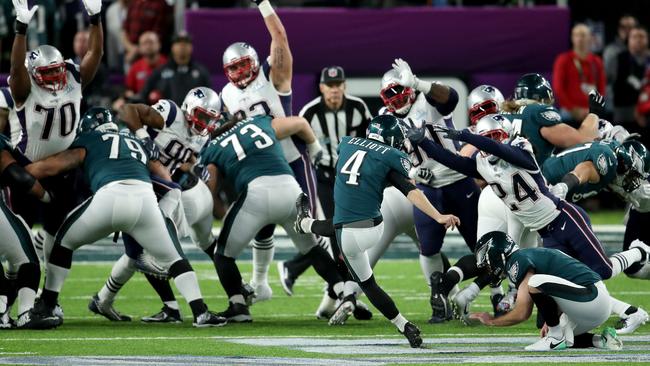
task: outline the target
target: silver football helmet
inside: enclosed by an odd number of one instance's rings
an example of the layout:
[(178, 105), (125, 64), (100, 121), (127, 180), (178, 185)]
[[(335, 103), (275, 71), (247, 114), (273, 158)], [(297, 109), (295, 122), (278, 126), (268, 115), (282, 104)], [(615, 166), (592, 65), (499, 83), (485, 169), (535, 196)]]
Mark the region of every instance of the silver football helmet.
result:
[(37, 84), (43, 88), (52, 91), (58, 91), (64, 89), (67, 84), (67, 75), (66, 66), (62, 54), (55, 47), (48, 45), (42, 45), (27, 53), (27, 65), (28, 71)]
[(223, 57), (223, 67), (226, 75), (229, 81), (240, 88), (244, 88), (256, 78), (259, 72), (260, 64), (258, 55), (254, 48), (247, 43), (243, 42), (232, 43), (224, 52)]
[(495, 87), (488, 85), (480, 85), (472, 90), (469, 95), (467, 102), (470, 120), (472, 125), (476, 124), (479, 119), (489, 114), (499, 113), (501, 105), (505, 100), (501, 92)]
[(492, 139), (501, 142), (507, 140), (510, 134), (511, 125), (509, 120), (500, 114), (490, 114), (479, 119), (476, 124), (475, 133)]
[(381, 85), (380, 96), (384, 104), (389, 111), (395, 113), (402, 115), (408, 113), (416, 97), (415, 92), (412, 88), (406, 87), (399, 84), (400, 79), (399, 74), (396, 70), (392, 69), (383, 74)]
[(221, 101), (218, 93), (211, 89), (206, 87), (198, 87), (190, 90), (186, 96), (181, 106), (181, 109), (190, 128), (193, 133), (199, 135), (204, 136), (218, 128), (221, 122)]

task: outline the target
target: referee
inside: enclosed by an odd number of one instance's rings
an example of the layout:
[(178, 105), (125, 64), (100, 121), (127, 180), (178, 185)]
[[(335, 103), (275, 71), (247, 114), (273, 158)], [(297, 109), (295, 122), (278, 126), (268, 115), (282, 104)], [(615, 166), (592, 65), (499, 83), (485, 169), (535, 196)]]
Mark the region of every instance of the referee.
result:
[[(335, 169), (338, 157), (337, 150), (340, 139), (345, 136), (364, 137), (371, 117), (368, 107), (360, 98), (349, 95), (344, 92), (346, 88), (344, 70), (339, 66), (332, 66), (322, 69), (319, 88), (322, 95), (307, 103), (298, 114), (309, 122), (323, 149), (322, 157), (316, 164), (317, 188), (319, 201), (325, 218), (333, 218), (334, 210), (334, 204), (333, 191), (336, 172)], [(291, 260), (284, 262), (278, 262), (278, 268), (283, 286), (287, 294), (292, 294), (292, 288), (296, 278), (308, 268), (310, 264), (303, 256), (298, 255)], [(317, 314), (317, 316), (330, 317), (323, 314)]]

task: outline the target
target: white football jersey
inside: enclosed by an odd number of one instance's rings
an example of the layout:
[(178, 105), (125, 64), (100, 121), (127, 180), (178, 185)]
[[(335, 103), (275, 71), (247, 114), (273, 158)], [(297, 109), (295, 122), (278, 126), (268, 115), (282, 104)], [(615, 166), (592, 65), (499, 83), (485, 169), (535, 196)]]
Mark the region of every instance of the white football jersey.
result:
[[(237, 116), (242, 120), (251, 117), (261, 115), (270, 115), (276, 117), (283, 117), (291, 115), (291, 92), (285, 94), (277, 91), (270, 79), (271, 62), (267, 59), (263, 64), (257, 77), (243, 90), (231, 83), (226, 84), (222, 90), (221, 97), (224, 105), (232, 115)], [(291, 138), (279, 140), (287, 162), (293, 162), (301, 157), (299, 152)]]
[(31, 91), (25, 103), (19, 108), (14, 107), (10, 110), (9, 117), (12, 144), (32, 161), (40, 160), (67, 149), (75, 138), (80, 117), (80, 107), (82, 96), (82, 90), (79, 66), (67, 59), (65, 63), (67, 70), (67, 84), (63, 90), (54, 92), (45, 89), (37, 85), (31, 76)]
[[(419, 93), (409, 111), (402, 119), (413, 126), (420, 127), (426, 123), (426, 138), (427, 138), (441, 145), (446, 149), (455, 153), (460, 150), (460, 146), (458, 142), (450, 139), (443, 138), (441, 133), (433, 131), (433, 126), (436, 125), (448, 128), (455, 128), (451, 114), (444, 116), (440, 114), (438, 110), (427, 101), (424, 93)], [(411, 145), (406, 141), (405, 145), (409, 154), (411, 162), (414, 167), (420, 166), (427, 167), (433, 171), (434, 179), (430, 185), (435, 188), (442, 187), (454, 183), (466, 177), (428, 157), (426, 153), (421, 148), (413, 149)], [(389, 114), (386, 108), (382, 108), (379, 114)]]
[[(558, 198), (551, 194), (539, 169), (531, 171), (515, 166), (499, 158), (494, 164), (489, 160), (494, 160), (494, 156), (483, 154), (479, 152), (476, 156), (477, 171), (492, 188), (494, 192), (520, 221), (527, 228), (531, 230), (539, 230), (553, 221), (561, 213), (557, 208)], [(522, 137), (517, 137), (510, 144), (523, 149), (534, 157), (532, 146), (528, 140)]]
[(157, 102), (152, 108), (163, 117), (165, 123), (163, 129), (159, 130), (148, 127), (148, 132), (160, 150), (160, 161), (172, 175), (176, 169), (189, 160), (191, 156), (200, 152), (202, 148), (208, 140), (210, 136), (201, 136), (193, 134), (188, 126), (184, 116), (181, 110), (172, 100), (162, 99)]

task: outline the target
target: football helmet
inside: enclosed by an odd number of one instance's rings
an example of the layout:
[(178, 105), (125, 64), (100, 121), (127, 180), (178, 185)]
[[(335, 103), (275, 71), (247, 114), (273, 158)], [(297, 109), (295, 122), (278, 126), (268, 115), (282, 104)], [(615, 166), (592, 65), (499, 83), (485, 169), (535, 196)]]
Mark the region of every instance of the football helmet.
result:
[(478, 268), (487, 268), (488, 272), (497, 278), (502, 279), (506, 277), (506, 263), (511, 254), (518, 250), (519, 248), (512, 238), (505, 233), (498, 231), (493, 231), (485, 234), (478, 240), (477, 244), (476, 257)]
[(554, 100), (553, 92), (550, 83), (542, 75), (535, 73), (529, 73), (520, 77), (517, 82), (514, 92), (514, 97), (516, 100), (527, 99), (545, 103), (546, 104), (552, 104)]
[(27, 67), (28, 71), (37, 84), (44, 89), (52, 91), (58, 91), (64, 89), (67, 84), (67, 75), (66, 66), (62, 54), (55, 47), (48, 45), (42, 45), (37, 48), (27, 53)]
[(471, 91), (468, 97), (468, 108), (470, 121), (472, 125), (475, 125), (478, 120), (487, 115), (492, 114), (499, 113), (501, 105), (505, 100), (501, 92), (495, 87), (488, 85), (480, 85)]
[(198, 87), (190, 90), (186, 96), (181, 106), (181, 109), (192, 132), (197, 135), (205, 136), (219, 127), (222, 122), (221, 115), (221, 101), (219, 95), (211, 89), (206, 87)]
[(387, 115), (380, 115), (375, 117), (370, 121), (367, 132), (367, 138), (381, 142), (391, 146), (397, 149), (400, 149), (405, 139), (405, 129), (402, 121), (395, 116), (386, 114)]
[(97, 130), (104, 132), (118, 132), (119, 128), (114, 122), (112, 114), (108, 109), (101, 107), (92, 107), (81, 117), (77, 133), (79, 134)]
[(617, 169), (617, 179), (616, 183), (622, 187), (627, 192), (631, 192), (640, 186), (643, 180), (648, 177), (650, 170), (650, 154), (645, 146), (636, 140), (629, 140), (620, 144), (615, 150), (618, 162)]
[(509, 138), (511, 128), (511, 124), (509, 120), (500, 114), (491, 114), (481, 118), (476, 122), (475, 133), (487, 137), (496, 141), (503, 142)]
[(229, 81), (238, 87), (243, 89), (253, 81), (257, 76), (259, 72), (260, 66), (259, 58), (254, 48), (247, 43), (243, 42), (232, 43), (224, 52), (223, 57), (223, 65), (224, 71)]
[(380, 96), (385, 106), (390, 112), (402, 115), (407, 114), (416, 98), (415, 92), (412, 88), (403, 86), (399, 84), (400, 77), (397, 71), (393, 69), (391, 69), (384, 74), (382, 78), (381, 85)]

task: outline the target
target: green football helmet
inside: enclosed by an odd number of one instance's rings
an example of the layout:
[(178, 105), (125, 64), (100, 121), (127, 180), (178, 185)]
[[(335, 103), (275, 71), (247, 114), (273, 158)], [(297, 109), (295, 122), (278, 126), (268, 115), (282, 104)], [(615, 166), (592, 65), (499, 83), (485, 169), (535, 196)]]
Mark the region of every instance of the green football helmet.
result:
[(101, 107), (92, 107), (83, 115), (80, 121), (77, 133), (79, 134), (89, 132), (99, 128), (103, 131), (118, 132), (118, 126), (114, 123), (112, 114), (108, 109)]
[(623, 141), (615, 150), (618, 162), (617, 171), (618, 178), (617, 182), (626, 192), (630, 192), (639, 187), (643, 180), (647, 178), (650, 172), (650, 154), (645, 146), (638, 141), (634, 140)]
[(397, 149), (401, 148), (405, 139), (405, 132), (403, 122), (398, 118), (392, 115), (387, 114), (374, 117), (370, 122), (367, 131), (367, 138), (382, 142)]
[(476, 254), (477, 264), (479, 268), (487, 268), (490, 274), (499, 279), (505, 278), (506, 274), (506, 263), (509, 256), (519, 248), (512, 238), (505, 233), (498, 231), (493, 231), (485, 234), (478, 240)]
[(517, 82), (514, 92), (514, 96), (515, 100), (526, 99), (534, 100), (548, 104), (552, 104), (554, 99), (553, 91), (549, 82), (542, 75), (535, 73), (529, 73), (520, 77)]

